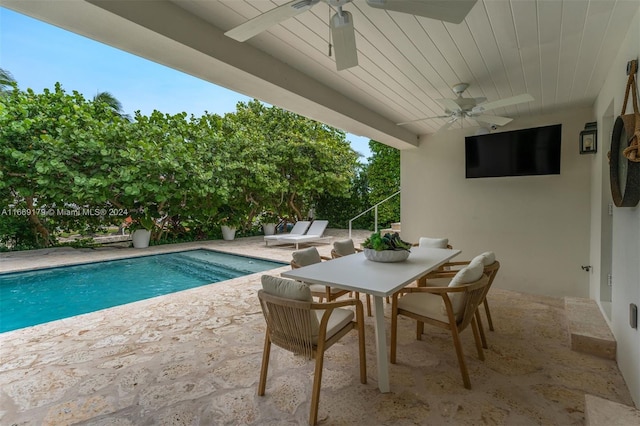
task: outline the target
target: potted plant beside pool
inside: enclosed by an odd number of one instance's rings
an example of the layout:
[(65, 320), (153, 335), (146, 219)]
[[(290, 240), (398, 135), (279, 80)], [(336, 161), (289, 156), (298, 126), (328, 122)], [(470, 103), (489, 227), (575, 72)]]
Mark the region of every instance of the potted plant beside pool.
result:
[(262, 227), (264, 235), (274, 235), (276, 231), (276, 225), (279, 221), (279, 216), (275, 213), (271, 211), (267, 211), (261, 215), (260, 220)]
[(409, 257), (411, 244), (402, 240), (397, 232), (381, 235), (380, 232), (376, 232), (366, 239), (362, 245), (365, 257), (370, 261), (387, 263), (404, 261)]
[(221, 225), (221, 228), (223, 240), (228, 240), (226, 241), (234, 240), (237, 229), (235, 226), (229, 225)]
[(226, 205), (224, 205), (218, 209), (217, 221), (221, 227), (222, 235), (224, 240), (233, 240), (237, 230), (246, 230), (246, 225), (248, 221), (248, 215), (251, 207), (249, 203), (245, 201), (245, 197), (237, 195), (231, 198)]
[(242, 228), (243, 222), (242, 218), (236, 215), (232, 216), (223, 218), (220, 222), (223, 240), (229, 241), (234, 240), (236, 232), (238, 229)]
[(150, 239), (153, 228), (155, 224), (152, 218), (144, 216), (133, 220), (129, 228), (131, 232), (133, 247), (136, 248), (145, 248), (149, 246)]

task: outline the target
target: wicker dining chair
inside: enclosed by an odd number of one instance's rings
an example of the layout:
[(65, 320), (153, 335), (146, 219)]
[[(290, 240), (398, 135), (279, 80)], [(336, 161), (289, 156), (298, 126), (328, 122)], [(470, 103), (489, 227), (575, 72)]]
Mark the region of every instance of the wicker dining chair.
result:
[[(319, 263), (325, 260), (331, 260), (331, 258), (325, 256), (321, 256), (316, 247), (311, 247), (299, 250), (292, 252), (292, 259), (290, 263), (292, 269), (294, 269)], [(337, 298), (349, 293), (349, 291), (319, 284), (309, 284), (313, 296), (318, 298), (320, 302), (325, 301), (330, 302), (337, 299)]]
[[(362, 251), (362, 249), (356, 248), (352, 239), (343, 240), (333, 242), (333, 247), (331, 251), (331, 255), (332, 259), (334, 259), (345, 256), (357, 253)], [(369, 294), (365, 294), (366, 298), (367, 316), (372, 316), (371, 300), (371, 296)], [(359, 293), (355, 291), (355, 297), (359, 299)], [(387, 298), (387, 303), (391, 303), (388, 297)]]
[[(390, 363), (396, 364), (398, 315), (402, 315), (416, 320), (416, 339), (421, 341), (425, 323), (448, 330), (450, 330), (465, 389), (470, 389), (471, 385), (460, 339), (460, 333), (471, 325), (479, 359), (484, 360), (484, 355), (476, 321), (478, 307), (488, 284), (488, 277), (483, 274), (482, 264), (478, 262), (473, 263), (457, 272), (456, 276), (451, 281), (450, 285), (445, 287), (407, 287), (393, 295), (392, 302), (391, 344)], [(398, 297), (401, 292), (403, 297)]]
[[(453, 249), (453, 246), (449, 244), (448, 238), (440, 238), (424, 237), (420, 237), (418, 242), (412, 244), (413, 247), (440, 248)], [(421, 282), (422, 281), (418, 280), (410, 285), (421, 286)], [(445, 270), (450, 268), (443, 266), (438, 269), (441, 270)]]
[[(262, 279), (262, 290), (258, 290), (258, 296), (267, 326), (266, 331), (258, 391), (259, 396), (265, 395), (270, 352), (272, 343), (284, 349), (311, 359), (315, 359), (315, 366), (309, 420), (310, 425), (317, 424), (324, 355), (325, 351), (351, 330), (356, 329), (358, 333), (360, 376), (361, 383), (366, 384), (366, 362), (363, 306), (361, 300), (349, 299), (327, 303), (314, 303), (308, 286), (300, 282), (264, 275)], [(355, 320), (353, 309), (344, 309), (350, 306), (355, 306)]]
[(336, 258), (345, 256), (357, 253), (362, 251), (362, 249), (356, 248), (354, 243), (352, 239), (343, 240), (335, 241), (332, 248), (331, 253), (332, 258)]
[(424, 237), (420, 237), (418, 243), (414, 243), (413, 246), (423, 247), (436, 248), (446, 248), (450, 249), (454, 248), (449, 244), (448, 238), (440, 238)]
[[(474, 260), (478, 259), (484, 264), (484, 274), (488, 276), (489, 282), (485, 290), (481, 304), (483, 305), (490, 332), (495, 330), (487, 298), (489, 292), (500, 267), (500, 263), (496, 259), (494, 252), (488, 251), (477, 256), (471, 261), (456, 261), (448, 262), (443, 265), (437, 270), (433, 271), (419, 281), (417, 286), (428, 286), (432, 287), (439, 286), (446, 286), (460, 269), (467, 266)], [(483, 348), (488, 348), (486, 337), (481, 317), (479, 314), (477, 318)]]

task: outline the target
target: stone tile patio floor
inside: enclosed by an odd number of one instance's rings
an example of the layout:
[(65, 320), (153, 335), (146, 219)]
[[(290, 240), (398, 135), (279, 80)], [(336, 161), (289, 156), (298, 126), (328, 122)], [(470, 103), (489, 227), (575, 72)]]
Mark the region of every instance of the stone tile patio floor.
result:
[[(272, 351), (266, 396), (256, 396), (265, 326), (256, 296), (261, 273), (15, 331), (0, 334), (0, 425), (260, 425), (307, 424), (313, 364), (276, 347)], [(401, 317), (399, 324), (398, 364), (390, 366), (392, 393), (382, 394), (377, 389), (372, 317), (366, 319), (368, 384), (364, 385), (358, 381), (357, 340), (354, 331), (326, 352), (319, 412), (320, 424), (412, 425), (419, 424), (448, 425), (500, 424), (509, 425), (567, 425), (584, 423), (584, 398), (587, 393), (627, 405), (634, 405), (615, 362), (570, 351), (562, 300), (492, 288), (490, 297), (496, 332), (488, 332), (489, 348), (484, 362), (477, 360), (470, 331), (463, 332), (462, 339), (473, 388), (464, 389), (449, 334), (426, 325), (422, 342), (414, 339), (414, 323)], [(28, 269), (176, 250), (176, 246), (160, 246), (147, 249), (111, 248), (77, 250), (63, 249), (0, 254), (0, 271)], [(202, 247), (289, 262), (292, 246), (265, 246), (260, 236), (235, 240), (180, 244), (179, 249)], [(360, 243), (370, 232), (357, 230), (353, 238)], [(318, 244), (321, 254), (329, 255), (331, 244)], [(345, 231), (328, 230), (336, 238), (345, 237)], [(289, 267), (283, 267), (269, 272), (276, 276)]]

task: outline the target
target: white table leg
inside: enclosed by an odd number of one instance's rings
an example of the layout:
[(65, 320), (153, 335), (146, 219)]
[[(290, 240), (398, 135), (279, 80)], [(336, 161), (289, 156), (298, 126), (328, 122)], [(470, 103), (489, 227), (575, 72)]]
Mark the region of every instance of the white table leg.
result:
[(375, 322), (375, 332), (376, 344), (377, 358), (378, 378), (379, 388), (382, 393), (386, 393), (390, 392), (389, 375), (389, 364), (386, 341), (386, 330), (384, 316), (384, 304), (383, 297), (374, 296)]

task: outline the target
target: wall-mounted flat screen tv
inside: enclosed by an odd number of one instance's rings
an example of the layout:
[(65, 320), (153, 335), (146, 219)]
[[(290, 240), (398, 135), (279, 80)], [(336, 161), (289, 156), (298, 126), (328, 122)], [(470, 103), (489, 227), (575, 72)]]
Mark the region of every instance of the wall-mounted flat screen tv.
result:
[(474, 178), (560, 174), (561, 144), (562, 124), (506, 132), (469, 136), (465, 138), (465, 158), (466, 178)]

